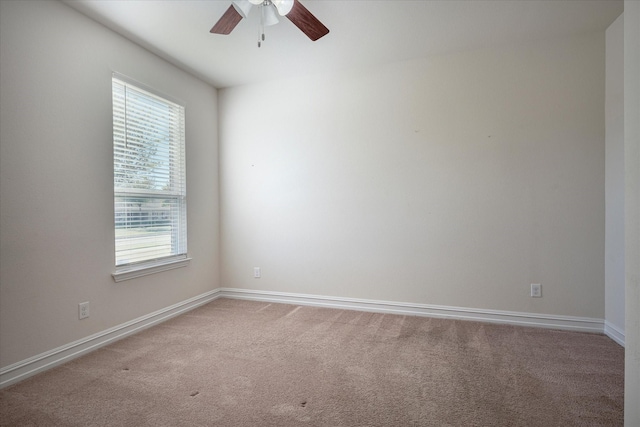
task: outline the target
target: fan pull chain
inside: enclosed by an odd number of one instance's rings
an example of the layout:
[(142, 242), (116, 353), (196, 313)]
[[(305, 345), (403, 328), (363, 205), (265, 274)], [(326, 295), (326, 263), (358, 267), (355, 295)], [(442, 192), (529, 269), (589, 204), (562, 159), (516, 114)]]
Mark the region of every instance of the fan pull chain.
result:
[(264, 28), (264, 7), (262, 4), (260, 7), (261, 12), (260, 27), (260, 31), (258, 41), (258, 47), (260, 48), (262, 43), (265, 39)]

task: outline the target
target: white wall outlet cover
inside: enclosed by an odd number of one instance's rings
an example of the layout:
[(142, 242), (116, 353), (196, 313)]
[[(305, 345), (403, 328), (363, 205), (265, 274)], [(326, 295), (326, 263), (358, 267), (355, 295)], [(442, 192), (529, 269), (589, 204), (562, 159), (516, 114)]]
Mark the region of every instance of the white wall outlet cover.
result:
[(83, 302), (78, 305), (78, 313), (79, 319), (83, 319), (89, 317), (89, 302)]
[(531, 284), (531, 297), (541, 297), (541, 284)]

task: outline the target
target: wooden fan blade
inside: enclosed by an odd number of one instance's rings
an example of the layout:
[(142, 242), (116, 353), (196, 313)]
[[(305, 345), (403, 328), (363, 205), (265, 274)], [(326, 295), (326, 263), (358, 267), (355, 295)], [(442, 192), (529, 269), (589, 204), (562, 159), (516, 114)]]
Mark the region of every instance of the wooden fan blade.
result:
[(218, 21), (212, 28), (209, 33), (229, 35), (236, 26), (243, 18), (241, 14), (231, 5)]
[(285, 16), (313, 41), (315, 41), (329, 33), (329, 29), (325, 26), (297, 0), (294, 0), (293, 6), (290, 12)]

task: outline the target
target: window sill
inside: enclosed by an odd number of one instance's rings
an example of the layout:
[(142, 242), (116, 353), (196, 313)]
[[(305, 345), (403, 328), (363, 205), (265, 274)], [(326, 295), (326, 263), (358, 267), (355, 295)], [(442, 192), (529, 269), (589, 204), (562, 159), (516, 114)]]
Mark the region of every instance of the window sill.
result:
[(125, 269), (112, 273), (112, 276), (115, 282), (119, 282), (136, 278), (178, 268), (185, 267), (190, 263), (191, 258), (182, 258), (182, 259), (166, 261), (160, 264), (141, 266)]

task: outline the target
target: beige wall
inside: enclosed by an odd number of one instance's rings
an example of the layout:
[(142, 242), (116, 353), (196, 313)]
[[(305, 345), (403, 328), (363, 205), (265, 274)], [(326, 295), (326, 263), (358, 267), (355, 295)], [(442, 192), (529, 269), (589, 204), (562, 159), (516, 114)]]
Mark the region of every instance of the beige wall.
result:
[(640, 76), (640, 1), (625, 1), (624, 22), (624, 85), (625, 174), (625, 261), (626, 283), (626, 325), (625, 348), (625, 427), (635, 427), (640, 425), (640, 352)]
[[(599, 33), (580, 37), (447, 55), (323, 77), (299, 78), (292, 76), (280, 81), (219, 91), (221, 154), (222, 285), (228, 287), (600, 318), (604, 318), (605, 148), (605, 34)], [(530, 283), (543, 284), (543, 298), (534, 299), (529, 296)], [(253, 266), (262, 267), (262, 279), (252, 279)]]
[[(216, 90), (58, 2), (44, 1), (2, 2), (0, 6), (0, 214), (0, 368), (218, 288), (219, 275)], [(120, 72), (186, 103), (189, 253), (193, 260), (190, 266), (116, 284), (110, 276), (114, 269), (113, 190), (111, 111), (111, 71)], [(91, 317), (78, 321), (78, 303), (89, 300)]]
[(605, 263), (605, 312), (606, 328), (618, 336), (623, 336), (625, 328), (625, 323), (624, 216), (624, 45), (624, 18), (622, 14), (610, 26), (606, 31), (606, 98), (605, 107), (606, 129), (606, 154), (605, 158), (606, 182), (605, 192), (606, 202)]

